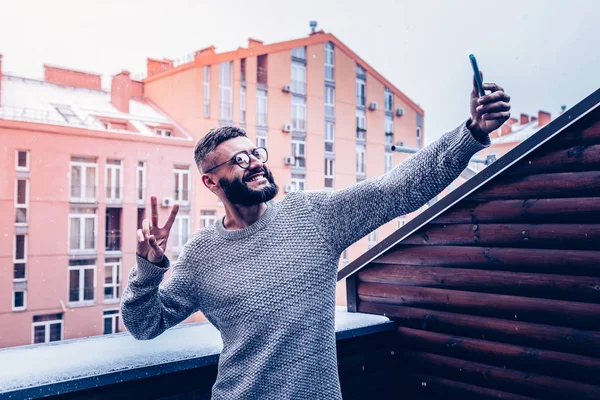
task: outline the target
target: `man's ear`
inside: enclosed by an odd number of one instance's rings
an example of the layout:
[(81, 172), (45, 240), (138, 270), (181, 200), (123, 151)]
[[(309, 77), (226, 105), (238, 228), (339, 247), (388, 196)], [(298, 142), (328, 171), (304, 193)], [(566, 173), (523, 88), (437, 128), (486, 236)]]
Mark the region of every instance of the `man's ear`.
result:
[(207, 174), (202, 174), (201, 177), (203, 184), (210, 190), (214, 192), (218, 187), (219, 187), (217, 182), (214, 181), (212, 177)]

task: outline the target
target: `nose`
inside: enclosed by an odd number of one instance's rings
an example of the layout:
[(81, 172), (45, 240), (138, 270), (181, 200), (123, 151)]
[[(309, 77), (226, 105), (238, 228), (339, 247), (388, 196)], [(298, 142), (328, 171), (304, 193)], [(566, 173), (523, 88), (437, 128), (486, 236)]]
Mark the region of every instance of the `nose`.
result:
[(257, 157), (252, 154), (250, 154), (250, 162), (248, 168), (248, 170), (253, 170), (253, 164), (255, 164), (255, 167), (258, 168), (262, 168), (264, 164), (264, 163), (260, 161)]

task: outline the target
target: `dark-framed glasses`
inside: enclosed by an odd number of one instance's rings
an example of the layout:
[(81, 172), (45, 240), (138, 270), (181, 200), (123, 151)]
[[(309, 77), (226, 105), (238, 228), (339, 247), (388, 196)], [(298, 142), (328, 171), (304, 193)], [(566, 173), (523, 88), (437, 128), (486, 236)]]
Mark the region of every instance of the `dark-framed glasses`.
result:
[[(251, 162), (250, 154), (246, 151), (241, 151), (236, 153), (232, 158), (220, 164), (209, 169), (204, 173), (207, 173), (219, 167), (232, 162), (237, 164), (240, 168), (245, 169), (249, 169)], [(253, 150), (251, 154), (262, 163), (267, 162), (268, 158), (268, 153), (266, 148), (262, 147), (258, 147)]]

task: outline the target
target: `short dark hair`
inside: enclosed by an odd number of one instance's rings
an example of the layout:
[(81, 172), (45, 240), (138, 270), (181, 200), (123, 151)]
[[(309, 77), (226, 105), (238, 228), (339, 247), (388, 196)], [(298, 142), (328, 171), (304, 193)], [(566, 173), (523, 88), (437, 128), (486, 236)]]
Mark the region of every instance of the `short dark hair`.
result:
[(210, 130), (208, 134), (201, 138), (196, 145), (194, 151), (194, 159), (201, 173), (209, 169), (216, 163), (217, 155), (215, 150), (218, 145), (227, 140), (237, 137), (247, 137), (247, 134), (244, 129), (234, 126), (225, 126)]

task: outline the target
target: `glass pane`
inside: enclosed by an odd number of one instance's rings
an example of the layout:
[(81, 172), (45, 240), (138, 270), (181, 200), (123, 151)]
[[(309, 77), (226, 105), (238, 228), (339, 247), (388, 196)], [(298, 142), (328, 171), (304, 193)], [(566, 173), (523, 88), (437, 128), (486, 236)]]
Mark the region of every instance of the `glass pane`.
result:
[(182, 220), (182, 245), (186, 243), (188, 238), (189, 224), (189, 219), (185, 218), (183, 219)]
[(17, 183), (17, 204), (26, 204), (26, 193), (27, 181), (25, 180), (18, 180)]
[(95, 181), (96, 173), (96, 167), (94, 166), (88, 166), (86, 169), (86, 198), (93, 199), (97, 198), (96, 197), (96, 179)]
[(137, 183), (138, 191), (138, 199), (141, 200), (143, 199), (143, 170), (139, 169), (141, 170), (138, 170), (138, 179)]
[(116, 169), (115, 172), (115, 198), (117, 199), (121, 199), (121, 181), (120, 183), (121, 178), (120, 173), (120, 169)]
[(27, 167), (27, 152), (25, 151), (19, 151), (18, 154), (18, 166), (23, 168)]
[(116, 298), (113, 296), (114, 292), (112, 287), (105, 287), (104, 290), (104, 298), (107, 299), (111, 299)]
[(93, 300), (94, 298), (94, 270), (92, 269), (86, 269), (84, 273), (85, 277), (84, 284), (84, 300)]
[(95, 247), (95, 234), (94, 230), (95, 220), (92, 218), (86, 218), (85, 221), (85, 249), (94, 249)]
[(14, 302), (13, 306), (16, 308), (25, 306), (24, 305), (24, 293), (23, 291), (19, 291), (14, 293)]
[(14, 279), (24, 279), (25, 277), (25, 268), (26, 264), (24, 263), (15, 263), (14, 266)]
[(80, 226), (81, 222), (79, 218), (77, 217), (73, 217), (75, 218), (71, 218), (70, 239), (70, 244), (69, 248), (72, 249), (80, 249), (81, 244), (80, 241)]
[(81, 190), (81, 183), (82, 179), (81, 174), (81, 167), (79, 166), (72, 166), (71, 169), (71, 197), (80, 198), (82, 193)]
[(188, 195), (189, 185), (188, 181), (189, 175), (189, 174), (185, 173), (187, 174), (183, 174), (183, 182), (182, 186), (183, 186), (182, 200), (184, 201), (188, 201), (189, 199)]
[(16, 211), (16, 215), (15, 222), (18, 223), (26, 223), (27, 221), (27, 209), (25, 208), (16, 208), (15, 211)]
[(112, 334), (112, 318), (104, 318), (104, 324), (103, 334)]
[(106, 197), (108, 198), (112, 198), (111, 192), (112, 190), (113, 180), (112, 178), (113, 172), (112, 168), (107, 168), (106, 187)]
[(79, 281), (80, 271), (78, 270), (70, 270), (69, 273), (69, 302), (75, 302), (79, 301), (80, 296), (79, 285)]
[(105, 266), (105, 283), (108, 284), (112, 283), (113, 281), (113, 267), (111, 266)]
[(34, 343), (45, 343), (45, 326), (43, 325), (41, 326), (35, 326), (34, 329)]
[(114, 322), (115, 320), (114, 327), (114, 332), (117, 333), (120, 331), (119, 328), (119, 317), (118, 315), (114, 317)]
[(180, 190), (179, 183), (179, 174), (174, 172), (174, 197), (176, 201), (179, 200), (179, 188)]
[(50, 325), (50, 342), (57, 341), (61, 340), (61, 324), (59, 323), (55, 323)]
[(24, 260), (25, 258), (25, 235), (17, 235), (16, 237), (15, 250), (15, 259), (18, 260)]

